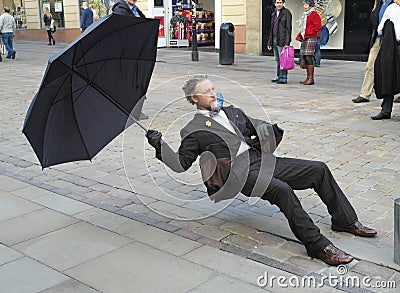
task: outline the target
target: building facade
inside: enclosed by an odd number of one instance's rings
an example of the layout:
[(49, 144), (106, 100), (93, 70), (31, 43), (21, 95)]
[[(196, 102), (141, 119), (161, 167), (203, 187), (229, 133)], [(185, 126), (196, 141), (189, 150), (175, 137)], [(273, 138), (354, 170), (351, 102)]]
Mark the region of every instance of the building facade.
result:
[[(270, 29), (270, 16), (274, 8), (274, 0), (198, 0), (197, 8), (200, 14), (196, 15), (199, 23), (197, 37), (200, 43), (219, 49), (220, 37), (219, 27), (226, 22), (232, 23), (235, 27), (235, 52), (242, 54), (259, 55), (271, 53), (266, 50), (266, 39)], [(339, 54), (365, 54), (368, 50), (368, 44), (370, 32), (369, 16), (374, 0), (315, 0), (328, 38), (327, 44), (323, 47), (324, 51)], [(43, 22), (43, 11), (45, 7), (49, 7), (57, 26), (57, 31), (55, 37), (59, 42), (71, 42), (80, 34), (79, 27), (81, 11), (81, 0), (0, 0), (0, 4), (11, 8), (17, 24), (16, 38), (40, 41), (46, 41), (47, 37)], [(178, 38), (191, 39), (191, 23), (186, 23), (186, 29), (178, 26), (172, 19), (183, 12), (187, 14), (191, 7), (191, 0), (138, 0), (137, 4), (147, 17), (156, 17), (161, 19), (159, 35), (159, 46), (171, 46), (176, 43), (170, 41)], [(286, 0), (285, 6), (291, 10), (293, 17), (293, 33), (292, 37), (295, 48), (299, 48), (299, 43), (294, 40), (299, 30), (298, 26), (303, 11), (302, 0)], [(90, 7), (96, 10), (100, 17), (106, 15), (115, 0), (88, 0)], [(186, 42), (182, 44), (191, 45)]]

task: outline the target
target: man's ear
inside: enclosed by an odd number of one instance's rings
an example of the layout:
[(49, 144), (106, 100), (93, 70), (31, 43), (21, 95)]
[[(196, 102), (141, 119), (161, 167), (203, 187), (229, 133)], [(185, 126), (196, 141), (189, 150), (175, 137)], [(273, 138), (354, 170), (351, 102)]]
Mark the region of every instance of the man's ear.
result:
[(191, 96), (192, 101), (196, 104), (199, 102), (197, 101), (199, 101), (197, 96), (196, 95), (192, 95), (194, 96)]

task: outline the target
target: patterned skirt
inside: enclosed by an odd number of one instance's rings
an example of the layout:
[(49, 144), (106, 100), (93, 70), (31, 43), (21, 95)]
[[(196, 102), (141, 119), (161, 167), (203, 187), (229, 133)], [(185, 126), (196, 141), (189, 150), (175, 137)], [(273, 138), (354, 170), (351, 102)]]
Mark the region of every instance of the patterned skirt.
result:
[(300, 54), (304, 56), (310, 55), (308, 56), (314, 56), (316, 41), (317, 43), (317, 38), (315, 37), (311, 37), (313, 38), (309, 38), (302, 41), (301, 45)]

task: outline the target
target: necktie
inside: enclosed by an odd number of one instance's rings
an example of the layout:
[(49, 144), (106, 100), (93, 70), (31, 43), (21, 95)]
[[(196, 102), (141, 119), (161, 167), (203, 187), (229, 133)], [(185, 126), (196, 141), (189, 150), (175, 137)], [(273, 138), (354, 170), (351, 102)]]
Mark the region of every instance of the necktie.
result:
[(140, 16), (137, 10), (137, 6), (133, 6), (132, 10), (133, 14), (137, 17), (141, 17)]

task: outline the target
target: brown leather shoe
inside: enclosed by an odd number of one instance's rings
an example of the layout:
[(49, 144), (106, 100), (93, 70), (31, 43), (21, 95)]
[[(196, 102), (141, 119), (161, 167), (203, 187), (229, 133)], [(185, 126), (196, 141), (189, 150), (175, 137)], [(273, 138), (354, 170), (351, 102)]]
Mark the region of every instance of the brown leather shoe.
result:
[(356, 221), (356, 222), (350, 225), (346, 226), (343, 227), (332, 224), (331, 228), (335, 231), (342, 232), (347, 232), (352, 234), (356, 236), (365, 237), (372, 237), (376, 235), (377, 231), (373, 229), (364, 226), (358, 221)]
[(336, 247), (331, 243), (329, 245), (322, 250), (317, 253), (315, 257), (316, 258), (320, 259), (329, 265), (336, 266), (349, 263), (353, 260), (353, 257), (350, 255), (341, 250)]

